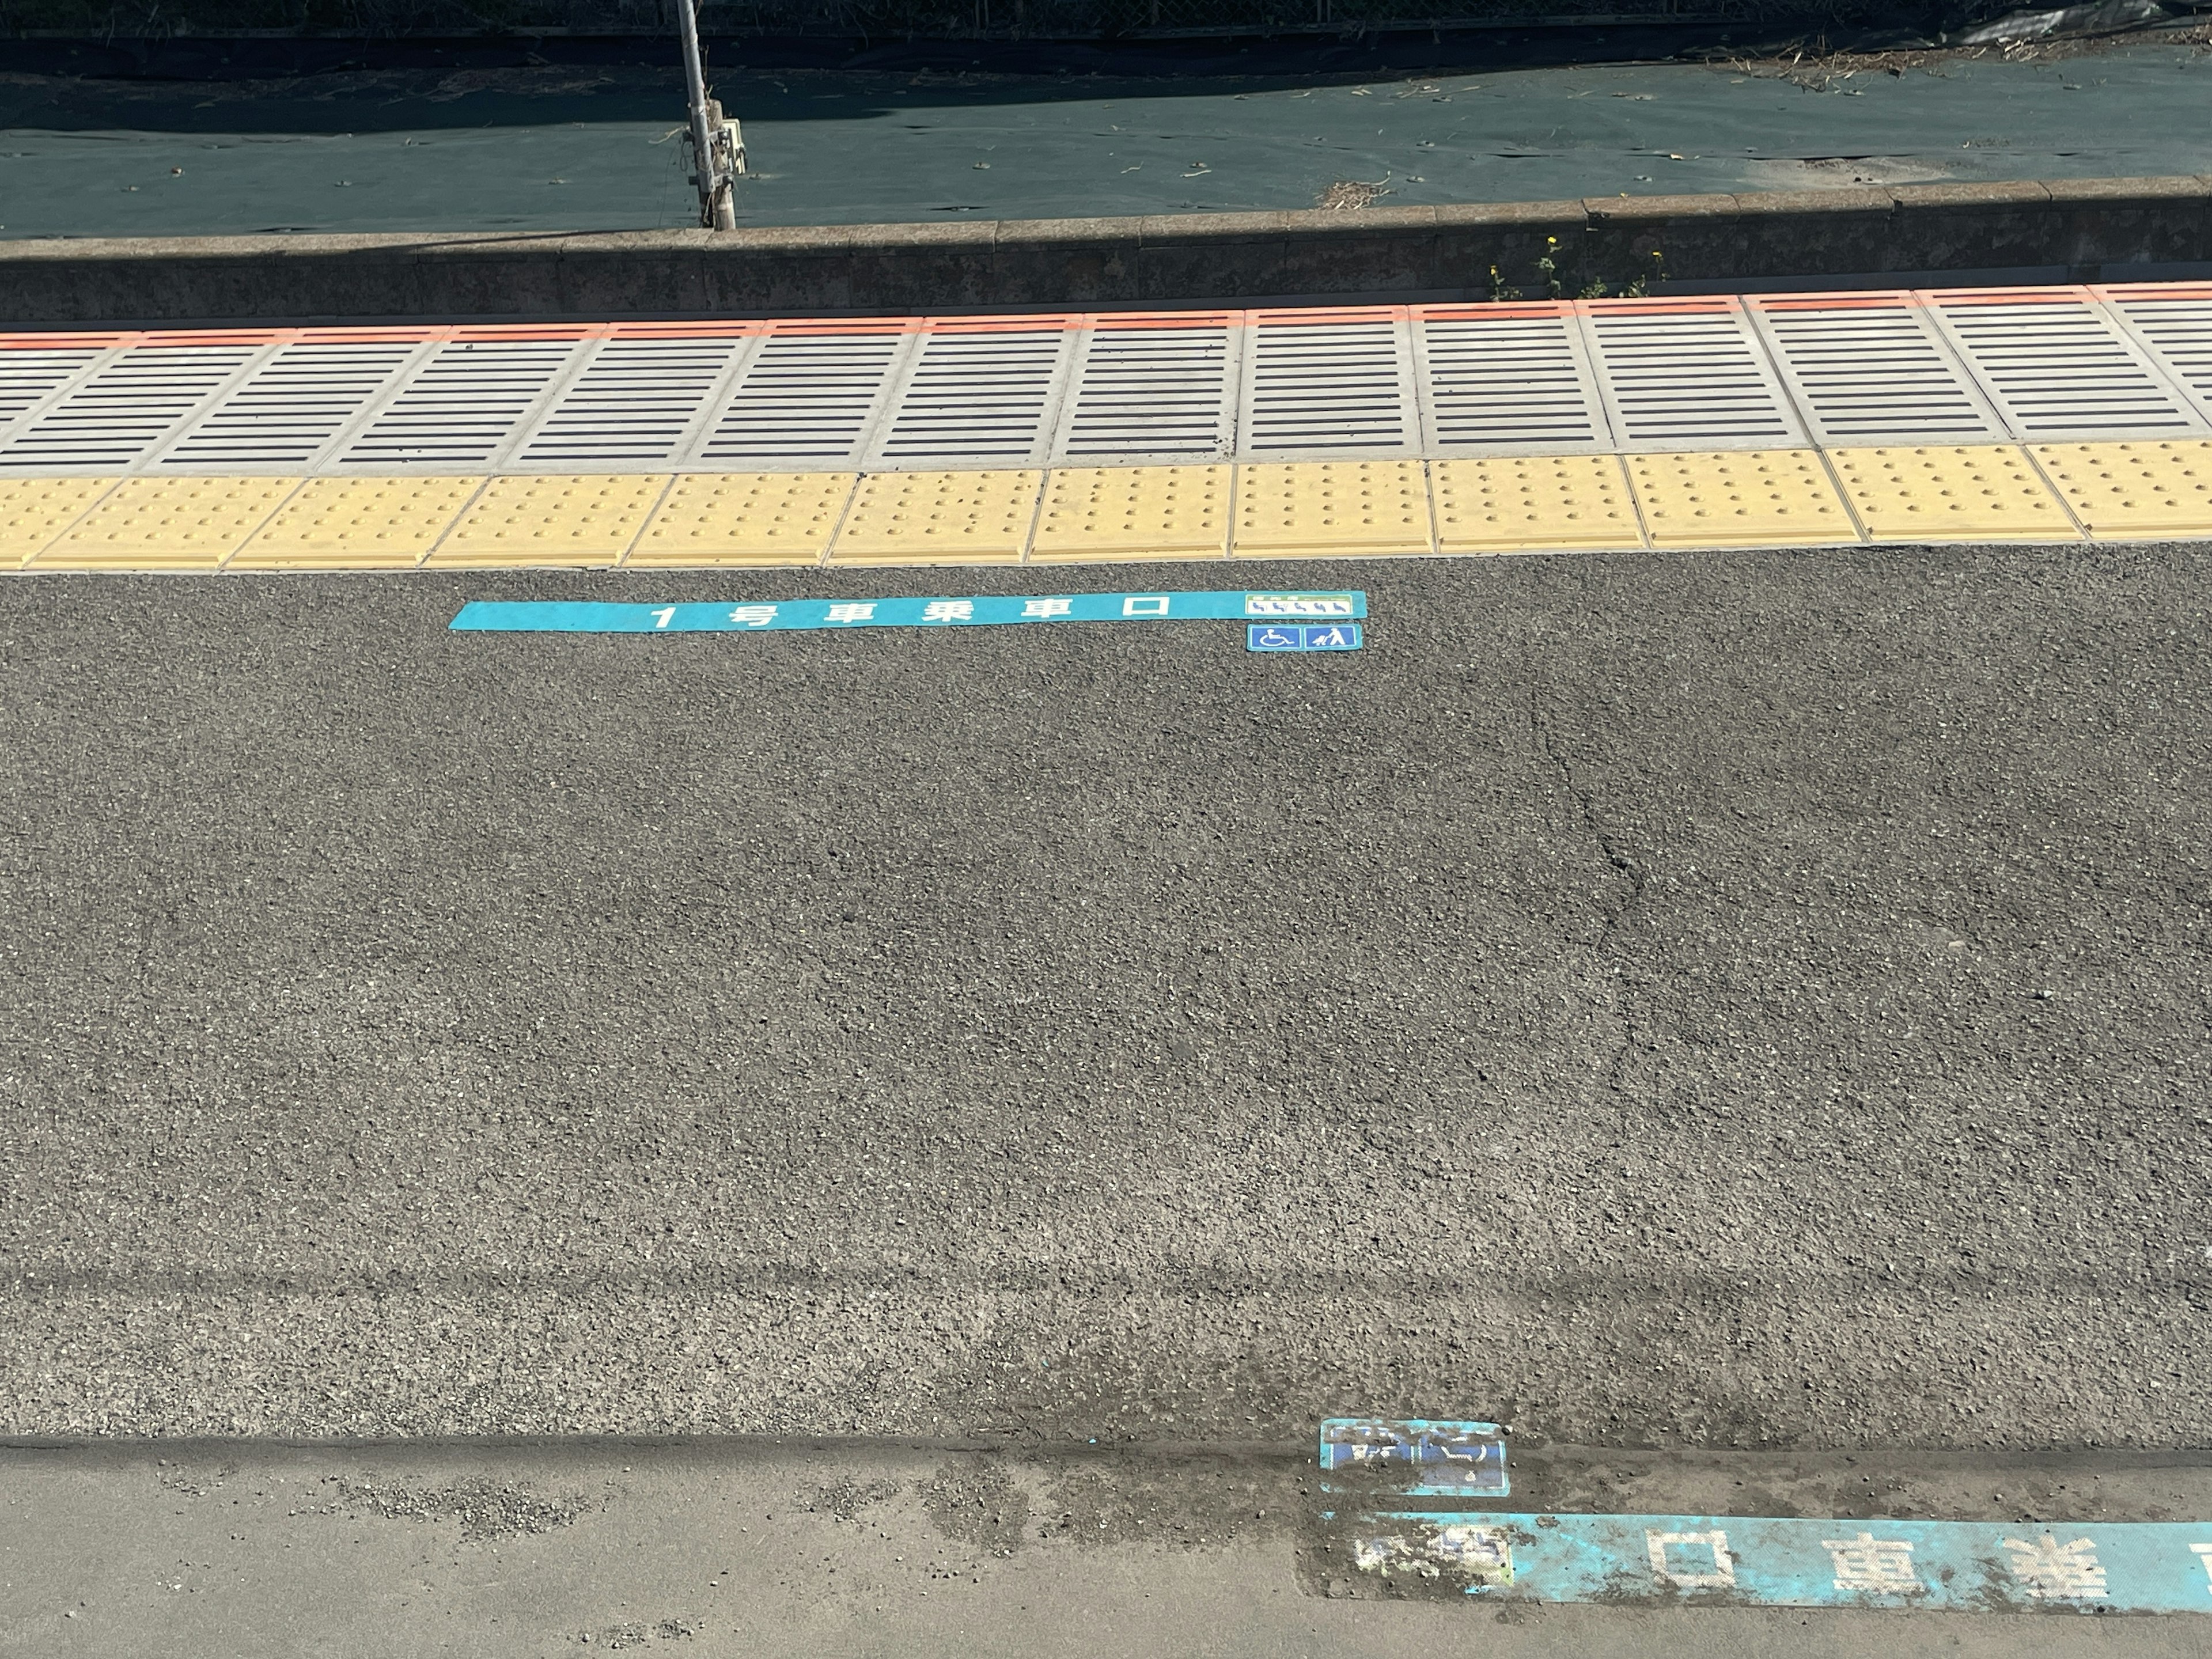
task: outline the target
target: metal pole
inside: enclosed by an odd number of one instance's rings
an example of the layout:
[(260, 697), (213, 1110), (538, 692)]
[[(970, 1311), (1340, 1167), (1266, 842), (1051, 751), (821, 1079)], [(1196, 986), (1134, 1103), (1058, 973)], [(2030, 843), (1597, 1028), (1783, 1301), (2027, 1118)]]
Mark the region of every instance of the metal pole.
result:
[(687, 82), (690, 134), (696, 168), (694, 181), (699, 194), (702, 226), (724, 230), (734, 228), (734, 215), (728, 181), (720, 176), (715, 124), (710, 123), (694, 9), (694, 0), (676, 0)]

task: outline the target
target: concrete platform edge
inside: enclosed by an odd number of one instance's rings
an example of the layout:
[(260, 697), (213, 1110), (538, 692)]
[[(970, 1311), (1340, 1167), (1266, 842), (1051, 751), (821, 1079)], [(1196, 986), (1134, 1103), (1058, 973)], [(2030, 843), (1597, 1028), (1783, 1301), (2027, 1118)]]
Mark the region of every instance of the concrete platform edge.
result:
[(1865, 277), (2033, 269), (2094, 282), (2106, 271), (2212, 263), (2212, 177), (2185, 176), (1402, 208), (1115, 218), (534, 235), (404, 234), (33, 240), (0, 243), (0, 323), (40, 325), (212, 319), (832, 313), (1167, 305), (1292, 295), (1349, 301), (1454, 295), (1488, 299), (1500, 284), (1541, 295), (1536, 263), (1550, 246), (1566, 292), (1656, 278), (1673, 287)]

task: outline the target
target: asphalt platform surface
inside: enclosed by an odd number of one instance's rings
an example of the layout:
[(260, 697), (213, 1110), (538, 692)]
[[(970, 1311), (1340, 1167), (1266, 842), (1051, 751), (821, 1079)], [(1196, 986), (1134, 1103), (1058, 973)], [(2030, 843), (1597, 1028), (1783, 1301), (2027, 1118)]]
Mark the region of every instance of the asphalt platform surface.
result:
[[(2106, 1616), (2094, 1605), (2037, 1613), (1738, 1606), (1710, 1594), (1565, 1604), (1472, 1600), (1455, 1587), (1348, 1579), (1345, 1531), (1325, 1522), (1310, 1447), (931, 1445), (878, 1441), (781, 1443), (714, 1441), (289, 1446), (234, 1441), (0, 1449), (0, 1650), (50, 1659), (136, 1659), (150, 1653), (318, 1659), (534, 1659), (621, 1651), (633, 1659), (1089, 1659), (1102, 1652), (1237, 1659), (2205, 1659), (2212, 1619)], [(2206, 1513), (2212, 1456), (2169, 1453), (1811, 1455), (1534, 1449), (1522, 1440), (1513, 1449), (1515, 1504), (1853, 1517), (1939, 1515), (2110, 1536), (2109, 1522)]]
[[(2202, 546), (1753, 552), (1050, 570), (15, 579), (0, 584), (0, 1426), (11, 1434), (307, 1437), (735, 1432), (1300, 1444), (1334, 1411), (1492, 1415), (1529, 1436), (1618, 1447), (2174, 1448), (2201, 1444), (2212, 1388), (2202, 1360), (2212, 1285), (2207, 1030), (2212, 574)], [(465, 598), (724, 599), (1138, 588), (1364, 586), (1370, 646), (1339, 658), (1250, 656), (1231, 623), (675, 637), (452, 635)]]

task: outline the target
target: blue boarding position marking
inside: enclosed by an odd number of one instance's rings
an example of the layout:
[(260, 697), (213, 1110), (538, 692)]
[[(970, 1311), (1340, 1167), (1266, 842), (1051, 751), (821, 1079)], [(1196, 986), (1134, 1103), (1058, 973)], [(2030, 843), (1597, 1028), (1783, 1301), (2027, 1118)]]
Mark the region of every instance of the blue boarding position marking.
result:
[(1988, 1522), (1662, 1516), (1394, 1512), (1347, 1517), (1349, 1555), (1358, 1571), (1410, 1583), (1445, 1582), (1471, 1595), (1551, 1601), (1656, 1601), (1795, 1607), (1920, 1607), (1967, 1611), (2212, 1612), (2212, 1523)]
[(1354, 1484), (1322, 1482), (1322, 1492), (1375, 1492), (1379, 1482), (1387, 1480), (1392, 1491), (1411, 1496), (1503, 1497), (1510, 1492), (1504, 1432), (1498, 1425), (1483, 1422), (1339, 1417), (1321, 1424), (1319, 1460), (1322, 1470), (1359, 1469), (1370, 1478)]
[[(896, 627), (926, 628), (1000, 625), (1029, 623), (1170, 620), (1242, 620), (1255, 617), (1312, 617), (1352, 623), (1366, 615), (1366, 595), (1362, 592), (1278, 592), (1202, 591), (1142, 593), (776, 601), (770, 603), (712, 602), (659, 605), (617, 603), (472, 601), (465, 604), (449, 624), (453, 630), (651, 633), (746, 632)], [(1352, 645), (1316, 648), (1355, 648), (1358, 629), (1352, 625)], [(1319, 631), (1344, 631), (1334, 623)]]
[(1362, 647), (1362, 628), (1354, 622), (1324, 625), (1255, 624), (1248, 625), (1248, 649), (1255, 652), (1328, 652), (1359, 650)]

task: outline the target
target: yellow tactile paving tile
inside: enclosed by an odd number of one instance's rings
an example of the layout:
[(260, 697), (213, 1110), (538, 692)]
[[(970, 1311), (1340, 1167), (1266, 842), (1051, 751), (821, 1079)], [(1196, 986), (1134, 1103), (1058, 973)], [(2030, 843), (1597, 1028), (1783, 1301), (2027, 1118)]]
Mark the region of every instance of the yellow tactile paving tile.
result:
[(826, 552), (858, 479), (853, 471), (799, 474), (735, 473), (680, 475), (630, 551), (627, 564), (635, 567), (688, 567), (806, 565), (819, 562)]
[(1663, 548), (1830, 544), (1857, 541), (1857, 533), (1815, 450), (1790, 450), (1635, 454), (1626, 458), (1630, 477), (1652, 545)]
[(2212, 535), (2212, 441), (2168, 440), (2038, 445), (2033, 453), (2075, 513), (2094, 536), (2124, 538), (2176, 535)]
[(49, 544), (118, 482), (115, 477), (0, 479), (0, 569), (21, 566)]
[(1028, 541), (1043, 474), (1036, 469), (1011, 471), (885, 472), (864, 477), (830, 554), (830, 563), (896, 565), (1011, 562), (1019, 561)]
[(1443, 553), (1496, 553), (1527, 550), (1641, 547), (1644, 543), (1619, 458), (1609, 454), (1457, 458), (1431, 462), (1438, 546)]
[(1425, 463), (1418, 459), (1248, 464), (1238, 467), (1237, 520), (1232, 551), (1239, 556), (1273, 556), (1298, 554), (1403, 555), (1430, 552), (1433, 546)]
[(252, 477), (126, 477), (79, 521), (29, 562), (32, 569), (215, 570), (252, 533), (302, 482), (298, 478)]
[(549, 475), (494, 477), (436, 547), (427, 562), (430, 568), (611, 565), (626, 551), (671, 482), (668, 475)]
[(1229, 465), (1056, 469), (1049, 474), (1030, 555), (1031, 562), (1068, 562), (1093, 560), (1187, 559), (1226, 556), (1233, 473)]
[(228, 570), (407, 568), (417, 565), (484, 481), (482, 477), (311, 478), (229, 559)]
[(2079, 541), (2081, 533), (2023, 451), (2015, 446), (1909, 447), (1841, 448), (1827, 452), (1847, 495), (1872, 538), (1887, 542)]

